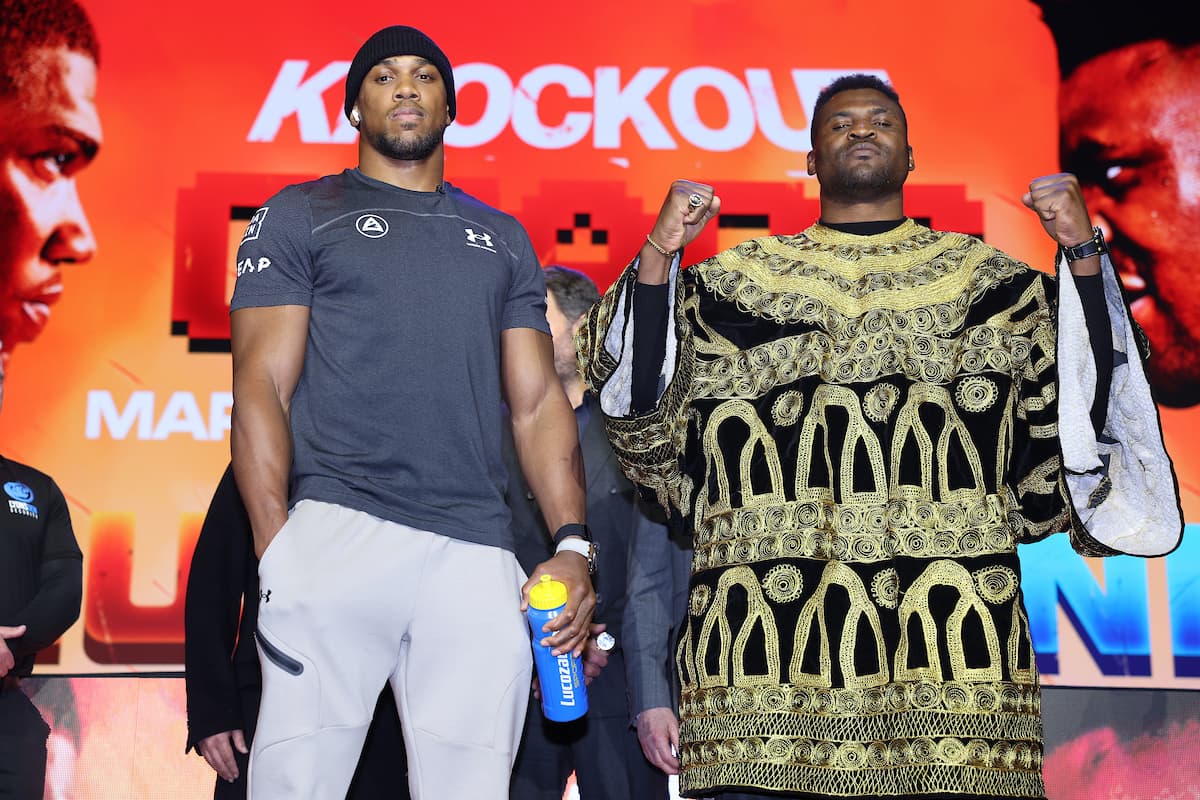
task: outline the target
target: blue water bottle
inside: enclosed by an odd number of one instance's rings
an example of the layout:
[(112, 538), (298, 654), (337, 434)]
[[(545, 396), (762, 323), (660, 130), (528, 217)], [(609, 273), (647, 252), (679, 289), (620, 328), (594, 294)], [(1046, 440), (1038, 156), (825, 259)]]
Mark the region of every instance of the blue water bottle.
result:
[(548, 575), (542, 575), (539, 582), (530, 589), (527, 617), (532, 635), (532, 644), (544, 716), (551, 721), (565, 722), (577, 719), (586, 713), (588, 704), (581, 659), (570, 652), (554, 657), (551, 647), (541, 645), (540, 641), (547, 635), (542, 629), (544, 625), (562, 612), (567, 600), (567, 586)]

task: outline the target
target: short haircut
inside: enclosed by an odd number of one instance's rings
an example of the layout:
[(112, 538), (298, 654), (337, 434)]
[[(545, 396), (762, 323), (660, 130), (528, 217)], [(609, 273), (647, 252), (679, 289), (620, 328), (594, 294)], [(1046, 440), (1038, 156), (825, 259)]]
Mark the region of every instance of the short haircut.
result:
[(99, 44), (91, 21), (83, 7), (75, 0), (0, 0), (0, 96), (10, 96), (16, 93), (31, 51), (43, 48), (61, 48), (84, 53), (99, 65)]
[(1175, 0), (1144, 0), (1132, 5), (1125, 0), (1031, 0), (1041, 11), (1043, 20), (1054, 37), (1061, 77), (1068, 77), (1081, 65), (1101, 55), (1138, 43), (1160, 40), (1176, 47), (1189, 47), (1200, 42), (1200, 26), (1187, 19), (1180, 4)]
[(544, 268), (547, 291), (552, 294), (559, 309), (572, 325), (581, 317), (599, 300), (600, 295), (596, 285), (585, 273), (561, 266), (555, 265)]
[(810, 129), (810, 135), (814, 133), (821, 110), (833, 96), (844, 91), (860, 89), (866, 89), (878, 91), (894, 102), (900, 110), (901, 118), (907, 122), (905, 113), (898, 94), (891, 84), (875, 76), (862, 73), (842, 75), (823, 88), (819, 93), (814, 105)]

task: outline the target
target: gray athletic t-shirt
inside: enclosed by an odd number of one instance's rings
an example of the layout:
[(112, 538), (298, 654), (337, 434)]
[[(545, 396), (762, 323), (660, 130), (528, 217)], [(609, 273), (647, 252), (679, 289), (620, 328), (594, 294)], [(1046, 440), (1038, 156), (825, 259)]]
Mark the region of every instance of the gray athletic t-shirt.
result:
[(501, 450), (500, 332), (522, 326), (547, 333), (544, 276), (523, 227), (513, 218), (486, 205), (447, 183), (437, 192), (412, 192), (348, 171), (284, 188), (255, 213), (238, 249), (238, 274), (230, 309), (285, 305), (309, 306), (310, 322), (303, 370), (289, 410), (294, 449), (290, 502), (309, 499), (334, 503), (449, 537), (513, 549), (503, 491), (507, 477)]

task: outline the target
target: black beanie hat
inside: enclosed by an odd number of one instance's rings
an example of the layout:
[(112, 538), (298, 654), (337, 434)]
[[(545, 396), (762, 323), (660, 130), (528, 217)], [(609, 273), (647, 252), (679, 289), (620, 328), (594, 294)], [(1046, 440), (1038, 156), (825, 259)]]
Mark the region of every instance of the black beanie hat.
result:
[(378, 63), (387, 58), (397, 56), (417, 56), (425, 59), (437, 68), (445, 84), (449, 115), (452, 120), (456, 114), (456, 102), (453, 75), (449, 61), (437, 44), (424, 33), (413, 27), (396, 25), (379, 30), (364, 42), (354, 57), (347, 75), (345, 87), (345, 114), (349, 117), (367, 73)]

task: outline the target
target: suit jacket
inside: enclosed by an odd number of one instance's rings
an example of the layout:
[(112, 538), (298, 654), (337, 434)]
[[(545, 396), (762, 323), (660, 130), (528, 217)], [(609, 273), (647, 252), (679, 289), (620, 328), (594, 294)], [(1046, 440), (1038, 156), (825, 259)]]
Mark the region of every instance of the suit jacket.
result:
[[(581, 437), (587, 492), (587, 523), (598, 549), (596, 574), (592, 578), (598, 601), (593, 621), (605, 624), (617, 643), (610, 653), (608, 664), (588, 686), (589, 716), (628, 716), (624, 634), (623, 628), (628, 587), (628, 562), (631, 545), (640, 528), (650, 529), (644, 534), (666, 536), (665, 529), (642, 514), (635, 487), (623, 475), (608, 442), (601, 413), (592, 395), (584, 395), (590, 412)], [(509, 475), (506, 497), (512, 513), (512, 526), (518, 560), (527, 574), (553, 555), (552, 541), (539, 507), (520, 470), (510, 434), (505, 424), (505, 459)]]
[(228, 730), (247, 729), (246, 713), (257, 714), (257, 709), (242, 709), (241, 689), (261, 686), (261, 674), (254, 638), (258, 606), (258, 574), (249, 519), (229, 465), (222, 476), (211, 500), (192, 558), (185, 598), (185, 680), (188, 722), (187, 751), (203, 738)]
[[(628, 598), (624, 613), (625, 664), (629, 689), (629, 710), (631, 721), (646, 709), (660, 707), (670, 708), (678, 715), (679, 683), (674, 661), (677, 638), (686, 614), (692, 553), (691, 539), (673, 525), (669, 532), (656, 527), (640, 527), (629, 552), (628, 571)], [(662, 511), (656, 507), (654, 511), (663, 516)]]

